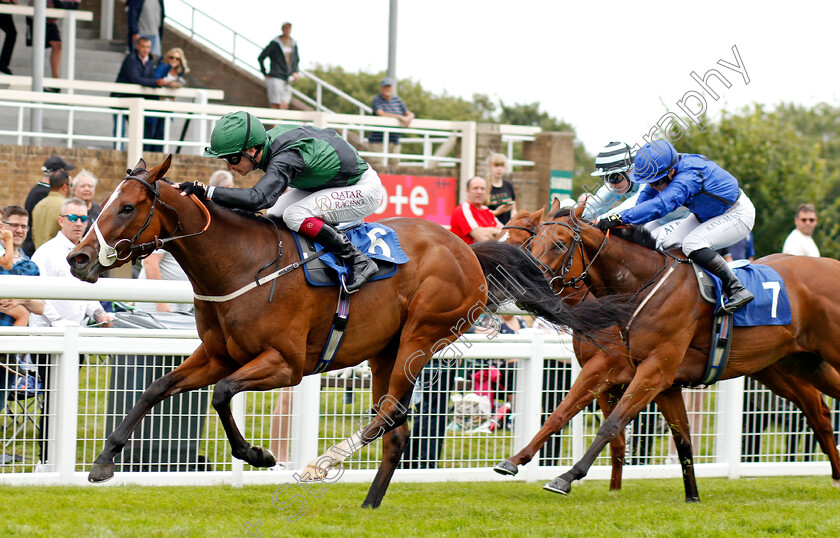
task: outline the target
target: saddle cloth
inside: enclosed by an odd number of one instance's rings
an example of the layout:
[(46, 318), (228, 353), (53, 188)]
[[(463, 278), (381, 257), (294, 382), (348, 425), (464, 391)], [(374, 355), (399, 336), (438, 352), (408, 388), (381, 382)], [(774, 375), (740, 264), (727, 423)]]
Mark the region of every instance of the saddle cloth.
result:
[[(348, 228), (341, 228), (353, 244), (361, 251), (376, 261), (379, 266), (379, 271), (370, 280), (381, 280), (393, 276), (396, 272), (396, 265), (405, 263), (410, 260), (401, 248), (396, 234), (390, 227), (377, 223), (361, 223)], [(339, 276), (347, 274), (348, 270), (332, 253), (328, 252), (319, 258), (303, 265), (305, 275), (309, 284), (316, 286), (338, 286)], [(323, 248), (311, 239), (293, 232), (293, 236), (302, 260), (311, 256)]]
[[(747, 327), (769, 325), (787, 325), (792, 323), (792, 316), (789, 301), (784, 282), (778, 273), (769, 266), (758, 264), (751, 264), (746, 260), (738, 260), (730, 264), (738, 279), (755, 295), (755, 300), (735, 311), (733, 315), (734, 327)], [(714, 304), (721, 305), (723, 300), (721, 282), (719, 278), (701, 268), (696, 264), (692, 264), (700, 287), (701, 294), (706, 301)]]

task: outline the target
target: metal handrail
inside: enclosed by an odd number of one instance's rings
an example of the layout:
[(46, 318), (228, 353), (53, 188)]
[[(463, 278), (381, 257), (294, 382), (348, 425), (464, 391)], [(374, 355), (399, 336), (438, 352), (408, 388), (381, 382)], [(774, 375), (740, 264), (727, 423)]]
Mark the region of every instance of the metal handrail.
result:
[[(262, 77), (262, 73), (256, 60), (257, 55), (248, 60), (237, 51), (237, 44), (241, 43), (260, 51), (263, 47), (201, 10), (182, 0), (170, 0), (167, 4), (166, 22), (186, 35), (191, 39), (199, 42), (230, 60), (235, 65), (258, 77)], [(313, 81), (316, 85), (316, 95), (314, 99), (301, 92), (292, 85), (292, 93), (301, 100), (315, 107), (317, 111), (333, 112), (323, 105), (321, 98), (324, 89), (357, 107), (360, 114), (372, 114), (372, 110), (369, 106), (327, 82), (310, 72), (300, 68), (299, 73)], [(206, 37), (196, 30), (196, 15), (206, 18), (209, 22), (230, 33), (231, 37), (231, 50), (220, 44), (227, 41), (216, 36), (212, 39)], [(178, 3), (189, 9), (189, 25), (175, 18), (172, 13), (178, 13)]]

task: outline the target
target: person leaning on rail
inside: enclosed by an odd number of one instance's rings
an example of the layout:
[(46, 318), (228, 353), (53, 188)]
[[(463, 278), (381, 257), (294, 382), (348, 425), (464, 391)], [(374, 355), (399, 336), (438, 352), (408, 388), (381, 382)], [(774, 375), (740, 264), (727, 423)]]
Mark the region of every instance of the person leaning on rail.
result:
[[(754, 296), (743, 285), (716, 250), (731, 245), (744, 238), (752, 229), (755, 219), (755, 207), (740, 187), (736, 178), (705, 156), (694, 154), (679, 154), (668, 141), (657, 140), (645, 145), (638, 151), (629, 174), (630, 181), (651, 185), (640, 193), (635, 206), (598, 221), (597, 226), (604, 231), (621, 224), (646, 224), (684, 205), (692, 214), (681, 220), (670, 233), (669, 239), (680, 243), (682, 250), (691, 260), (720, 278), (729, 300), (721, 308), (726, 312), (731, 313), (753, 300)], [(656, 229), (652, 231), (655, 238), (660, 232)]]
[(178, 185), (184, 194), (195, 194), (226, 207), (255, 211), (267, 208), (269, 216), (280, 216), (289, 228), (313, 239), (347, 263), (350, 273), (346, 286), (349, 292), (356, 291), (378, 271), (378, 265), (352, 244), (344, 233), (336, 229), (332, 224), (368, 217), (378, 208), (384, 195), (384, 189), (377, 173), (361, 158), (356, 150), (332, 129), (320, 129), (308, 126), (278, 125), (267, 132), (259, 120), (247, 112), (241, 111), (227, 114), (218, 121), (211, 135), (211, 143), (203, 156), (222, 159), (227, 163), (227, 168), (244, 176), (257, 169), (267, 172), (252, 188), (206, 187), (202, 182), (185, 182)]

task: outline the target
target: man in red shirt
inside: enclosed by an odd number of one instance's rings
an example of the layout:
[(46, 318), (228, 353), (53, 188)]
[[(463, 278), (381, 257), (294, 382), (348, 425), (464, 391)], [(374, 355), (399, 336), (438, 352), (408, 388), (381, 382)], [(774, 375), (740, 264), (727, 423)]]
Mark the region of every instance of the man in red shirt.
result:
[(467, 186), (466, 200), (456, 208), (451, 217), (451, 231), (468, 244), (494, 239), (498, 237), (502, 229), (502, 225), (496, 218), (493, 213), (485, 204), (487, 200), (487, 185), (484, 179), (476, 176), (468, 181)]

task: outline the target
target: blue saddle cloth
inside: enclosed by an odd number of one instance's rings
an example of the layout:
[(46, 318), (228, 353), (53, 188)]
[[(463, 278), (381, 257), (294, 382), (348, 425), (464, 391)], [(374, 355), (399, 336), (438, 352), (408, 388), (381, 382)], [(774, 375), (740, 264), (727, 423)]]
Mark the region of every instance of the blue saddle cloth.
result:
[[(407, 263), (409, 259), (400, 246), (398, 238), (393, 229), (378, 223), (363, 223), (344, 231), (351, 242), (365, 254), (377, 261), (380, 268), (376, 275), (370, 281), (386, 279), (396, 274), (396, 265)], [(338, 284), (340, 276), (348, 273), (348, 269), (338, 260), (334, 254), (327, 252), (318, 259), (303, 265), (306, 278), (311, 285), (320, 286), (334, 286)], [(301, 258), (306, 259), (323, 248), (323, 246), (297, 233), (292, 232)]]
[[(740, 308), (733, 313), (734, 326), (746, 327), (772, 325), (787, 325), (792, 323), (792, 317), (790, 305), (784, 282), (779, 274), (769, 266), (763, 265), (754, 265), (744, 260), (744, 265), (732, 267), (736, 275), (741, 280), (742, 284), (754, 294), (755, 300)], [(719, 305), (722, 301), (722, 287), (720, 279), (714, 275), (706, 271), (715, 283), (715, 294)]]

